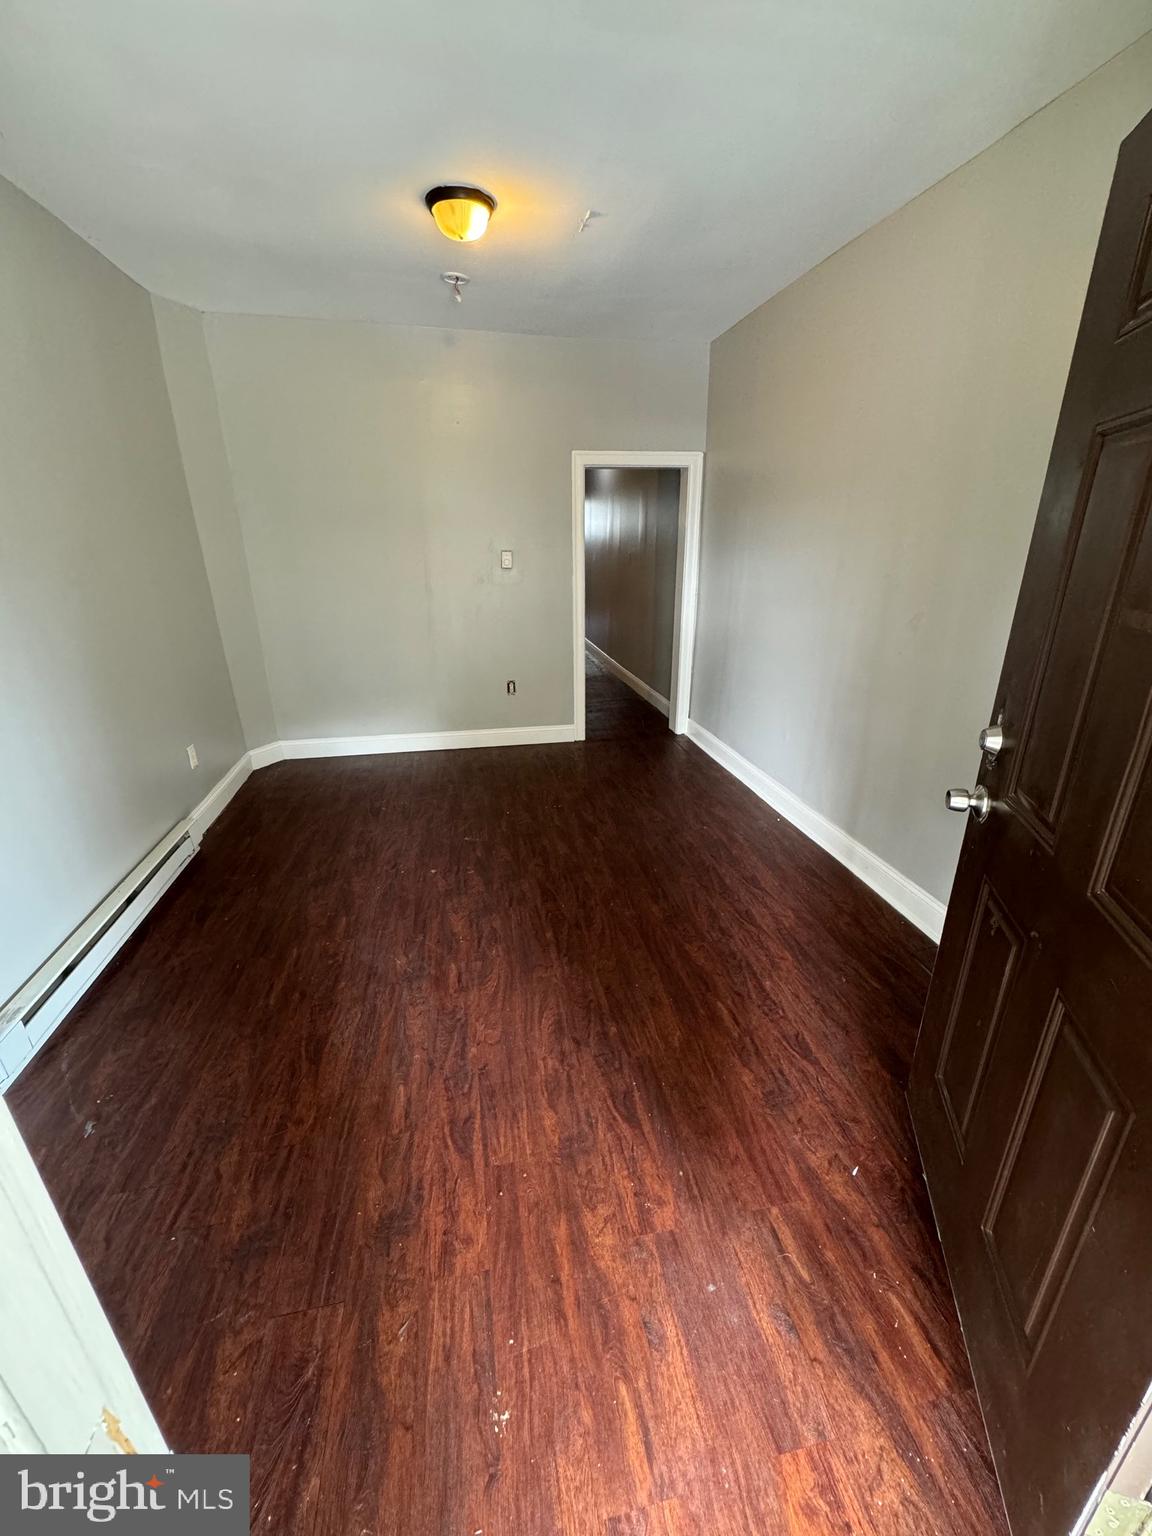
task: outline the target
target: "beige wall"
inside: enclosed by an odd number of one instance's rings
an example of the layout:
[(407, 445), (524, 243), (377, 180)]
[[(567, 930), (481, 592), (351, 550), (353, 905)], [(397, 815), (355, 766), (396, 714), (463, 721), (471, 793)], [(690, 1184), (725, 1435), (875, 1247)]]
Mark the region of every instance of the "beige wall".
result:
[(586, 635), (593, 643), (667, 700), (670, 692), (675, 600), (675, 583), (681, 471), (674, 469), (590, 468), (586, 471), (585, 494)]
[(1152, 106), (1152, 37), (1148, 37), (911, 204), (848, 246), (713, 342), (711, 358), (700, 617), (692, 699), (693, 718), (931, 893), (947, 897), (963, 827), (941, 804), (948, 784), (971, 784), (978, 770), (977, 734), (988, 718), (1119, 141)]
[(163, 361), (189, 492), (247, 747), (261, 746), (278, 738), (252, 592), (248, 561), (233, 493), (231, 469), (226, 452), (200, 313), (156, 296), (152, 300)]
[[(349, 323), (208, 316), (206, 333), (279, 734), (285, 738), (564, 724), (572, 721), (571, 454), (575, 448), (699, 448), (705, 417), (706, 359), (703, 349)], [(514, 570), (500, 570), (500, 549), (514, 550)], [(518, 682), (515, 698), (504, 691), (510, 677)]]
[[(12, 993), (136, 861), (236, 762), (243, 744), (170, 414), (149, 296), (41, 208), (0, 180), (0, 743), (0, 1000)], [(202, 765), (191, 771), (184, 749), (195, 742)]]

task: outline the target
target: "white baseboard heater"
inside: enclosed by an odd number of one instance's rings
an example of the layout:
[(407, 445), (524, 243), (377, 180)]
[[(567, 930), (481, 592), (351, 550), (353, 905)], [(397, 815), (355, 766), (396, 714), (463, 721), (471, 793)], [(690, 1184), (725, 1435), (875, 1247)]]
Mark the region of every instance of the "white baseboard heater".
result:
[(118, 950), (197, 851), (198, 839), (194, 823), (187, 819), (177, 824), (125, 877), (0, 1009), (0, 1093), (4, 1092)]

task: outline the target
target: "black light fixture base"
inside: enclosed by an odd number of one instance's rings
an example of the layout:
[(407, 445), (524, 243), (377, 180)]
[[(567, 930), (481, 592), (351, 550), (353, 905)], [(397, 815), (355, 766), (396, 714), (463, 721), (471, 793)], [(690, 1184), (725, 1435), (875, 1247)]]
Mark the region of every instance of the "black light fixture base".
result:
[(486, 205), (490, 215), (496, 210), (496, 199), (478, 187), (462, 185), (443, 185), (430, 189), (425, 195), (425, 202), (430, 214), (438, 202), (459, 199), (478, 201)]

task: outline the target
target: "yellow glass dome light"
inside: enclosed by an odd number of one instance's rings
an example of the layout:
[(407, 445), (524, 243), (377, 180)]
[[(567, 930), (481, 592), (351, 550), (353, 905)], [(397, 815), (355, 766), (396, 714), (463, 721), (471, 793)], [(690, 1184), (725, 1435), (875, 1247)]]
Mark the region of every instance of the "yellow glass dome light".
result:
[(492, 197), (478, 188), (465, 186), (439, 186), (429, 191), (425, 197), (426, 204), (438, 228), (447, 238), (461, 242), (475, 241), (484, 234), (496, 205)]

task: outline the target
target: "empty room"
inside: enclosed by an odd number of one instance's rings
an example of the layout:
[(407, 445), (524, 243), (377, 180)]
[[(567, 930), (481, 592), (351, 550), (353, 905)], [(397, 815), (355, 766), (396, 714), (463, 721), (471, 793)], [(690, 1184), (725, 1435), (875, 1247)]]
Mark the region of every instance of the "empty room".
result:
[(310, 5), (301, 0), (6, 0), (0, 34), (0, 1532), (127, 1529), (344, 1536), (1152, 1536), (1152, 1050), (1152, 21), (1145, 0), (680, 4)]

